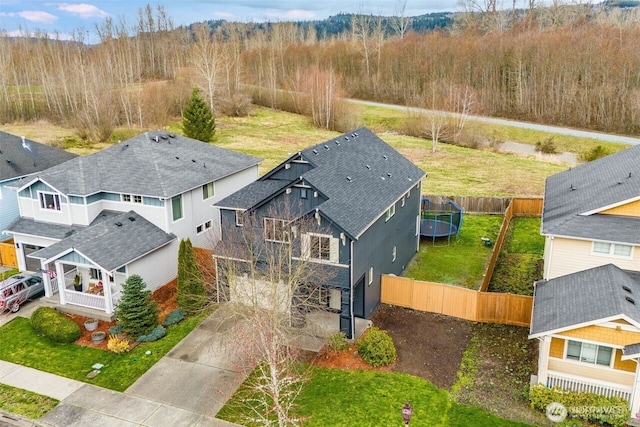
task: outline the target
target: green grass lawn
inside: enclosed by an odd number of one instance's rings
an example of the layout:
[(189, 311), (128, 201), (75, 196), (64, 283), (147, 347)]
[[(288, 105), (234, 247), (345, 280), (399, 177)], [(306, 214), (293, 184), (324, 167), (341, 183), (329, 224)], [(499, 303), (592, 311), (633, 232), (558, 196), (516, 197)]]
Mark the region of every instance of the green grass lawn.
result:
[[(478, 427), (527, 426), (524, 424), (505, 420), (477, 408), (455, 403), (447, 391), (439, 389), (427, 381), (407, 374), (388, 372), (330, 369), (314, 367), (309, 369), (310, 377), (297, 401), (297, 414), (306, 418), (304, 426), (385, 426), (402, 425), (401, 408), (407, 400), (413, 408), (411, 426), (446, 427)], [(244, 415), (248, 409), (243, 405), (248, 390), (241, 387), (216, 416), (219, 418), (251, 426)]]
[(529, 295), (533, 295), (533, 283), (542, 278), (543, 256), (545, 239), (540, 233), (540, 218), (536, 217), (527, 218), (520, 217), (513, 219), (507, 231), (507, 235), (489, 286), (489, 291)]
[(28, 391), (2, 384), (0, 384), (0, 409), (16, 414), (33, 419), (38, 419), (55, 407), (59, 402), (55, 399), (44, 396)]
[[(118, 354), (94, 348), (72, 344), (59, 344), (37, 335), (26, 318), (17, 317), (0, 328), (0, 359), (51, 373), (118, 391), (124, 391), (202, 321), (208, 313), (203, 313), (186, 319), (178, 324), (168, 328), (166, 336), (158, 341), (140, 344), (129, 353)], [(104, 365), (99, 375), (92, 379), (85, 377), (92, 370), (91, 366), (97, 362)], [(148, 356), (145, 351), (152, 351)]]
[(450, 244), (446, 246), (446, 240), (437, 240), (435, 245), (428, 239), (423, 238), (420, 245), (420, 249), (405, 271), (403, 276), (425, 281), (430, 281), (461, 286), (471, 289), (479, 289), (492, 249), (483, 245), (481, 237), (487, 237), (494, 241), (497, 237), (504, 217), (500, 215), (473, 215), (465, 214), (458, 237), (452, 236)]
[(19, 271), (16, 267), (15, 269), (11, 269), (4, 272), (5, 273), (0, 273), (0, 281), (4, 280), (7, 278), (19, 273)]

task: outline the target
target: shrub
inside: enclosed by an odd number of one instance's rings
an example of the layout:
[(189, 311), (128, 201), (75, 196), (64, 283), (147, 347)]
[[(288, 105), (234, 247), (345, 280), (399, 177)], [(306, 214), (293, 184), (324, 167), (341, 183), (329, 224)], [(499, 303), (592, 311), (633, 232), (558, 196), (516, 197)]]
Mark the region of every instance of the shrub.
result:
[(186, 313), (180, 309), (176, 309), (169, 313), (166, 317), (162, 324), (162, 326), (167, 327), (178, 323), (183, 320), (186, 317)]
[(348, 339), (347, 341), (346, 336), (343, 332), (335, 332), (330, 335), (328, 342), (331, 349), (335, 351), (343, 351), (347, 349), (349, 345)]
[(586, 153), (580, 153), (580, 159), (586, 162), (589, 162), (606, 156), (610, 154), (609, 151), (600, 145), (598, 145)]
[(117, 325), (109, 327), (108, 332), (110, 336), (116, 336), (122, 333), (122, 326), (120, 325)]
[(197, 264), (193, 247), (189, 239), (183, 239), (180, 243), (178, 257), (178, 265), (177, 294), (176, 299), (179, 307), (187, 313), (192, 314), (199, 312), (206, 307), (209, 302), (203, 278)]
[(530, 402), (532, 407), (538, 410), (544, 411), (549, 404), (553, 402), (558, 402), (565, 406), (568, 417), (577, 418), (593, 422), (605, 423), (614, 426), (622, 426), (630, 419), (630, 413), (627, 402), (621, 398), (615, 397), (608, 398), (594, 393), (582, 392), (573, 392), (567, 391), (557, 388), (549, 388), (541, 384), (532, 387), (529, 393)]
[(127, 279), (123, 285), (122, 296), (119, 304), (116, 310), (116, 316), (118, 320), (118, 324), (122, 327), (122, 331), (131, 337), (136, 337), (147, 334), (158, 324), (158, 308), (155, 302), (150, 299), (151, 295), (151, 291), (145, 290), (146, 284), (140, 276), (134, 274)]
[(52, 308), (48, 307), (40, 307), (34, 311), (31, 317), (31, 324), (35, 331), (40, 334), (45, 336), (54, 342), (63, 343), (71, 343), (80, 338), (81, 334), (80, 327), (74, 322)]
[(166, 330), (163, 326), (159, 325), (152, 330), (149, 334), (138, 337), (137, 341), (140, 342), (149, 342), (156, 341), (162, 338), (166, 335)]
[(372, 366), (376, 367), (388, 365), (396, 361), (396, 349), (390, 336), (384, 331), (376, 327), (372, 327), (359, 342), (358, 347), (358, 351), (365, 362)]
[(107, 345), (108, 350), (115, 353), (119, 354), (127, 352), (130, 350), (130, 344), (127, 340), (116, 335), (110, 335)]
[(553, 154), (557, 153), (557, 150), (554, 142), (553, 141), (553, 137), (551, 137), (542, 142), (538, 141), (535, 146), (536, 151), (548, 154)]

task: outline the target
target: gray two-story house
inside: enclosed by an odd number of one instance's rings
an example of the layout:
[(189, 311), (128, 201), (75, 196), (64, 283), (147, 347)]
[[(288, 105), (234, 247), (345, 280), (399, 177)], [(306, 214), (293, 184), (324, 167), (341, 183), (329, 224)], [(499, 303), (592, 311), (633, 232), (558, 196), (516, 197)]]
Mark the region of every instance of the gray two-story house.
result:
[[(289, 245), (289, 233), (299, 233), (300, 244), (292, 248), (292, 256), (311, 261), (333, 271), (331, 275), (323, 279), (324, 297), (320, 299), (329, 309), (339, 313), (339, 327), (349, 338), (353, 337), (355, 318), (369, 318), (379, 304), (381, 289), (380, 274), (401, 274), (418, 249), (419, 239), (421, 183), (426, 174), (367, 128), (359, 128), (293, 155), (255, 182), (215, 204), (221, 211), (222, 242), (232, 240), (236, 234), (233, 230), (245, 226), (248, 218), (252, 218), (252, 223), (261, 228), (264, 239), (277, 244)], [(296, 222), (308, 220), (317, 226), (315, 231), (296, 230)], [(278, 216), (282, 206), (288, 206), (291, 212), (287, 218)]]

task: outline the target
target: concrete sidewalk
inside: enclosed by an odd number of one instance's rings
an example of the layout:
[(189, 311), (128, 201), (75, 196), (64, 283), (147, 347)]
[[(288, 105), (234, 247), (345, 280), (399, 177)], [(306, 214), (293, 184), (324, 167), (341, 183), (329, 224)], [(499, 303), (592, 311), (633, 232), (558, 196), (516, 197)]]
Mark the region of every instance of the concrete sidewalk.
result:
[(244, 379), (244, 375), (234, 368), (234, 356), (224, 350), (221, 335), (233, 325), (233, 320), (228, 318), (220, 319), (227, 314), (219, 309), (202, 323), (129, 388), (124, 394), (0, 360), (0, 383), (35, 392), (59, 400), (60, 404), (36, 422), (18, 417), (0, 417), (0, 427), (11, 426), (66, 427), (127, 427), (131, 426), (160, 427), (172, 426), (215, 427), (224, 427), (236, 425), (213, 417)]

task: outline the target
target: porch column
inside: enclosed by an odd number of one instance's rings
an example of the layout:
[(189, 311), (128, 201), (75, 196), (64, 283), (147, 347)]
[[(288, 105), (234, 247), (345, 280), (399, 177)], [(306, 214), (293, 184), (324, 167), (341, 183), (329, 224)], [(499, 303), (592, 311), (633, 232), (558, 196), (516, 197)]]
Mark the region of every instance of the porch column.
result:
[(56, 276), (58, 281), (58, 287), (60, 302), (62, 305), (66, 304), (66, 287), (64, 271), (63, 266), (59, 261), (55, 261)]
[(636, 369), (634, 383), (630, 401), (630, 412), (632, 418), (639, 418), (638, 415), (640, 415), (640, 359), (633, 359), (636, 364)]
[(542, 384), (546, 386), (547, 382), (547, 376), (551, 338), (550, 336), (545, 336), (539, 339), (539, 349), (538, 372), (538, 384)]
[(112, 298), (111, 287), (109, 277), (114, 277), (114, 281), (116, 276), (110, 276), (106, 270), (102, 270), (103, 293), (105, 300), (105, 313), (109, 314), (113, 313), (113, 302)]
[(42, 278), (43, 280), (44, 287), (45, 297), (51, 297), (53, 294), (51, 287), (51, 280), (50, 276), (46, 271), (46, 266), (44, 261), (41, 261)]

